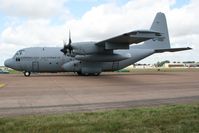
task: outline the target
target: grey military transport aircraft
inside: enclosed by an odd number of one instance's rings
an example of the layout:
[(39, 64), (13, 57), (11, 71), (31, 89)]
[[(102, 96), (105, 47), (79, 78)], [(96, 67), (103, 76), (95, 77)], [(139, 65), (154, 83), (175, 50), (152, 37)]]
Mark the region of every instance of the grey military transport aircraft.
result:
[(171, 48), (167, 26), (166, 18), (164, 13), (157, 13), (150, 30), (139, 30), (133, 31), (111, 38), (97, 42), (86, 42), (72, 43), (71, 38), (69, 33), (69, 42), (67, 45), (64, 41), (64, 48), (52, 47), (37, 47), (25, 48), (18, 51), (16, 53), (12, 58), (8, 59), (4, 62), (5, 66), (19, 71), (23, 71), (25, 76), (30, 76), (31, 72), (75, 72), (79, 75), (99, 75), (101, 72), (118, 70), (128, 66), (142, 59), (155, 53), (169, 52), (173, 52), (192, 49), (188, 47), (184, 48)]

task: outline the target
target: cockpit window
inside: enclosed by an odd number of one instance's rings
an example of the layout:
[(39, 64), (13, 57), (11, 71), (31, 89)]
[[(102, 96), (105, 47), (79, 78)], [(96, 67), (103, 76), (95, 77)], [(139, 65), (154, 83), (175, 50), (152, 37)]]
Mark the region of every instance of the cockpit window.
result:
[(26, 50), (21, 50), (17, 51), (15, 55), (14, 56), (14, 57), (18, 57), (19, 56), (24, 55), (25, 51)]
[(18, 52), (14, 54), (16, 55), (13, 56), (13, 58), (18, 57)]
[(25, 50), (19, 50), (18, 53), (19, 51), (19, 55), (23, 55), (25, 52)]

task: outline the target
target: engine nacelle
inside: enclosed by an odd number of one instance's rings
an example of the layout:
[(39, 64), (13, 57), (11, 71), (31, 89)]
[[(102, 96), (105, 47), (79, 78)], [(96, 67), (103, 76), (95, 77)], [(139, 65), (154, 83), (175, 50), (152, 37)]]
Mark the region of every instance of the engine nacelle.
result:
[(102, 47), (97, 47), (99, 46), (95, 45), (95, 42), (82, 42), (80, 43), (73, 43), (73, 53), (76, 55), (86, 55), (99, 53), (104, 51), (104, 48)]

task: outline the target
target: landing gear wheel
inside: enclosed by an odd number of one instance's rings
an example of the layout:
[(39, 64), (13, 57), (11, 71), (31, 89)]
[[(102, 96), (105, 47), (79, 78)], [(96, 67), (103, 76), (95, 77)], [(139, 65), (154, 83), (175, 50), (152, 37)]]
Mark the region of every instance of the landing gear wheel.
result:
[(99, 76), (101, 74), (99, 73), (93, 73), (93, 76)]
[(25, 77), (29, 77), (31, 73), (32, 72), (25, 71), (24, 74)]
[(80, 76), (82, 76), (84, 75), (80, 72), (78, 72), (76, 73)]
[(89, 76), (91, 74), (87, 73), (82, 74), (85, 76)]
[(76, 73), (80, 76), (99, 76), (101, 74), (99, 73), (86, 73), (78, 72)]

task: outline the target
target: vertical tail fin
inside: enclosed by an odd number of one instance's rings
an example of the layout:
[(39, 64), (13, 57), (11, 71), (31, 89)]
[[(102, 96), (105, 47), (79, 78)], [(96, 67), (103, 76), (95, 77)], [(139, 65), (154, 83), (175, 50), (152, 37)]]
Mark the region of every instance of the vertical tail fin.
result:
[(142, 48), (152, 49), (156, 49), (154, 50), (161, 49), (168, 49), (170, 48), (170, 44), (169, 35), (168, 31), (166, 18), (164, 13), (157, 13), (155, 18), (150, 29), (150, 30), (158, 32), (163, 33), (163, 35), (164, 39), (156, 40), (149, 40), (143, 43), (145, 44), (141, 45), (144, 47)]

